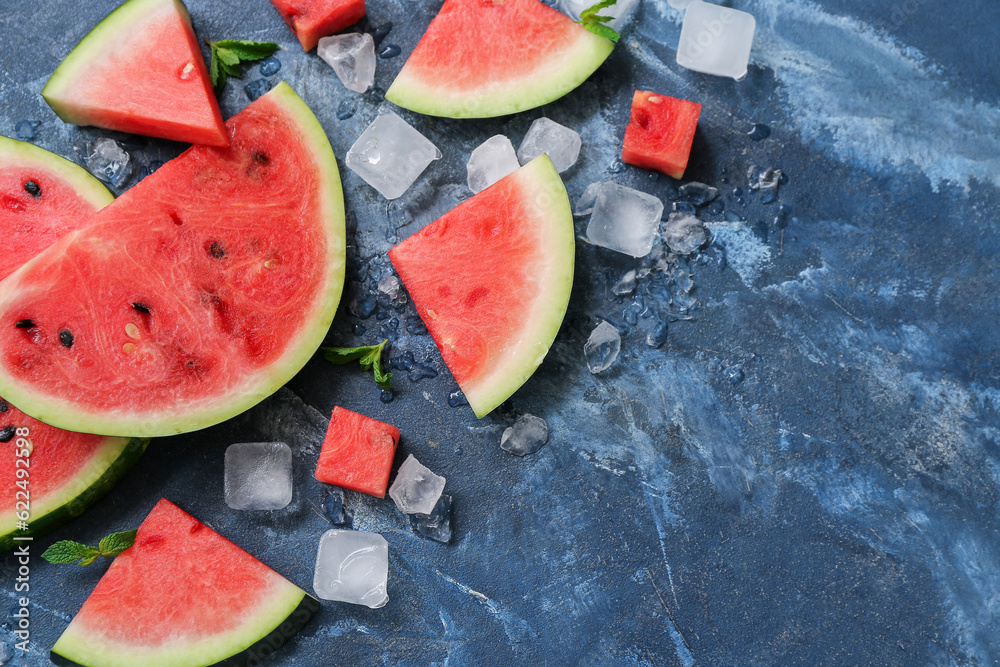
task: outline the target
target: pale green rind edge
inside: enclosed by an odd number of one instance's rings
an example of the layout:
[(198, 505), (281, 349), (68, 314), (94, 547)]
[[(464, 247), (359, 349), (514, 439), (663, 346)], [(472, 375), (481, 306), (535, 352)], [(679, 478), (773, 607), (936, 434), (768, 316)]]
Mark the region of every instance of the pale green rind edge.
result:
[(533, 325), (522, 333), (523, 345), (514, 353), (512, 362), (496, 369), (491, 375), (480, 378), (476, 386), (460, 385), (477, 417), (482, 418), (516, 392), (531, 376), (543, 360), (555, 339), (568, 307), (573, 281), (575, 262), (575, 232), (572, 211), (564, 183), (547, 154), (542, 154), (507, 178), (518, 178), (530, 192), (526, 195), (538, 198), (538, 215), (536, 221), (544, 225), (547, 238), (543, 240), (548, 263), (548, 274), (542, 281), (548, 289), (534, 303), (534, 311), (525, 318)]
[(212, 665), (242, 652), (280, 626), (283, 621), (289, 617), (307, 595), (301, 588), (282, 578), (281, 589), (258, 605), (256, 614), (234, 630), (181, 645), (166, 645), (154, 651), (140, 651), (138, 647), (100, 641), (99, 637), (88, 631), (75, 628), (72, 621), (50, 651), (76, 663), (96, 667), (187, 667)]
[(16, 140), (0, 135), (0, 154), (6, 166), (19, 167), (29, 167), (33, 165), (54, 172), (59, 176), (82, 197), (99, 210), (115, 199), (105, 186), (82, 167), (65, 158), (33, 144)]
[(85, 124), (86, 120), (79, 117), (72, 111), (73, 101), (67, 93), (71, 92), (76, 81), (85, 75), (88, 66), (100, 52), (119, 41), (117, 35), (123, 32), (129, 32), (133, 25), (148, 18), (152, 7), (171, 3), (176, 6), (186, 21), (190, 24), (190, 15), (185, 5), (179, 0), (129, 0), (112, 12), (86, 34), (59, 65), (40, 93), (47, 103), (63, 121), (73, 124)]
[(168, 418), (152, 414), (96, 415), (78, 410), (71, 402), (29, 391), (6, 373), (0, 370), (0, 394), (23, 412), (50, 425), (67, 430), (116, 436), (153, 437), (173, 435), (202, 429), (242, 413), (276, 391), (296, 374), (309, 360), (324, 340), (339, 304), (343, 289), (346, 261), (346, 236), (344, 203), (339, 170), (328, 139), (315, 115), (287, 83), (281, 82), (265, 95), (278, 99), (290, 115), (297, 120), (299, 128), (321, 174), (317, 181), (327, 185), (321, 191), (324, 197), (322, 218), (327, 222), (329, 281), (308, 326), (301, 331), (297, 343), (289, 348), (282, 357), (270, 364), (273, 371), (269, 374), (261, 374), (256, 382), (233, 390), (212, 403), (180, 409), (184, 414)]
[(506, 90), (478, 94), (474, 92), (455, 94), (428, 86), (409, 73), (405, 64), (384, 97), (398, 106), (427, 115), (454, 118), (482, 118), (506, 115), (528, 110), (557, 100), (581, 85), (604, 62), (614, 49), (614, 42), (581, 29), (581, 35), (574, 48), (563, 54), (562, 67), (553, 67), (543, 75), (535, 73), (523, 78), (506, 82)]

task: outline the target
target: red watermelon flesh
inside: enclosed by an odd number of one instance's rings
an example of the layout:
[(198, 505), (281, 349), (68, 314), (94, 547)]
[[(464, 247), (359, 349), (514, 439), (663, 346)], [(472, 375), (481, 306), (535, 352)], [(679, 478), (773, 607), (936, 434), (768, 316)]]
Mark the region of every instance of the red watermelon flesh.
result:
[(365, 0), (271, 0), (283, 18), (300, 42), (305, 51), (309, 51), (315, 47), (321, 37), (332, 35), (357, 22), (366, 14)]
[(333, 411), (315, 473), (319, 481), (379, 497), (385, 496), (394, 456), (400, 435), (399, 430), (388, 424), (337, 406)]
[(292, 634), (299, 629), (319, 605), (303, 591), (270, 568), (166, 499), (161, 499), (138, 528), (134, 545), (118, 555), (51, 651), (56, 656), (88, 665), (209, 665), (242, 653), (290, 619), (296, 624)]
[[(343, 204), (336, 164), (323, 130), (303, 102), (283, 83), (229, 120), (230, 148), (194, 147), (159, 169), (98, 214), (87, 229), (71, 233), (2, 283), (0, 298), (0, 392), (23, 411), (62, 428), (115, 435), (160, 435), (197, 429), (235, 415), (271, 394), (307, 361), (323, 339), (335, 312), (343, 283), (344, 251)], [(73, 336), (71, 345), (64, 344), (64, 331)]]
[(623, 145), (622, 158), (625, 163), (656, 170), (676, 179), (682, 178), (688, 163), (701, 108), (700, 104), (646, 91), (635, 91), (632, 104), (630, 122), (626, 128)]
[(225, 147), (228, 140), (222, 118), (187, 10), (181, 0), (129, 0), (96, 26), (74, 49), (56, 70), (42, 92), (43, 97), (64, 121), (79, 125), (88, 125), (185, 142)]

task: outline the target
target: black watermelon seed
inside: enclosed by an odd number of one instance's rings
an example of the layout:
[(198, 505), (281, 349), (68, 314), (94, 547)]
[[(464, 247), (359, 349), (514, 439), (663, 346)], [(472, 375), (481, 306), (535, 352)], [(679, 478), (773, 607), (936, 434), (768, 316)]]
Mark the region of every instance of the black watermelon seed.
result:
[(16, 427), (12, 425), (9, 425), (0, 430), (0, 443), (6, 443), (13, 439), (13, 438), (16, 433)]
[(269, 159), (265, 152), (256, 151), (253, 155), (254, 160), (259, 163), (265, 165), (269, 163)]
[(209, 251), (212, 256), (217, 259), (220, 259), (225, 256), (225, 252), (221, 245), (215, 242), (210, 245)]
[(149, 307), (142, 303), (138, 302), (135, 302), (131, 304), (134, 309), (141, 313), (147, 314), (151, 313)]
[(5, 401), (1, 399), (0, 400), (0, 413), (5, 413), (9, 411), (10, 409), (10, 404)]
[(29, 180), (24, 183), (24, 189), (35, 198), (40, 197), (41, 193), (41, 189), (37, 182)]
[(74, 337), (72, 333), (68, 329), (64, 329), (59, 332), (59, 338), (61, 343), (64, 347), (69, 348), (73, 345)]
[(26, 329), (33, 328), (36, 324), (30, 319), (23, 319), (16, 322), (15, 326), (20, 329)]

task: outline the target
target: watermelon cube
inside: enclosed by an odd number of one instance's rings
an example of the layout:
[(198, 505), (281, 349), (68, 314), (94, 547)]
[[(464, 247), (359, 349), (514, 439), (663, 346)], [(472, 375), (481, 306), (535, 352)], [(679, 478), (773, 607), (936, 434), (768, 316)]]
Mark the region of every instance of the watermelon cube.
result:
[(682, 178), (689, 160), (692, 144), (701, 108), (701, 104), (644, 91), (636, 91), (633, 97), (630, 120), (625, 132), (622, 154), (622, 161), (641, 167), (656, 170), (676, 179)]
[(366, 15), (365, 0), (272, 0), (272, 2), (297, 38), (305, 51), (309, 51), (315, 47), (321, 37), (334, 34), (355, 23)]
[(385, 497), (393, 459), (400, 435), (399, 430), (388, 424), (339, 407), (334, 408), (314, 476), (320, 481), (378, 497)]

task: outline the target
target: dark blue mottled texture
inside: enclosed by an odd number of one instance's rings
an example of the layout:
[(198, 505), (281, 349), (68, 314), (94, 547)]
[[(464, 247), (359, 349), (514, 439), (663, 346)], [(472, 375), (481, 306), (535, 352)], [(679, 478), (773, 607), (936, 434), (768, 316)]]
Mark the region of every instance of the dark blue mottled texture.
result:
[[(264, 411), (200, 433), (156, 441), (129, 477), (88, 515), (36, 544), (39, 551), (57, 538), (94, 542), (107, 532), (136, 526), (161, 495), (170, 498), (308, 590), (317, 540), (334, 519), (383, 534), (390, 543), (389, 605), (378, 610), (326, 602), (316, 620), (272, 661), (284, 665), (791, 665), (795, 664), (988, 665), (1000, 661), (1000, 361), (1000, 263), (1000, 86), (996, 77), (998, 6), (985, 0), (946, 6), (926, 0), (879, 4), (854, 0), (737, 0), (731, 5), (755, 13), (759, 24), (749, 76), (741, 83), (686, 72), (673, 63), (681, 16), (662, 0), (646, 0), (609, 61), (581, 89), (542, 109), (500, 119), (461, 122), (401, 113), (445, 152), (403, 198), (388, 204), (354, 174), (344, 171), (349, 230), (348, 285), (328, 343), (350, 345), (390, 336), (397, 369), (392, 402), (384, 403), (367, 375), (314, 358), (289, 387), (326, 416), (336, 403), (397, 425), (403, 434), (397, 464), (410, 452), (448, 480), (454, 532), (450, 546), (420, 538), (390, 503), (347, 492), (342, 508), (311, 475), (317, 452), (302, 429), (294, 445), (298, 485), (290, 508), (273, 514), (232, 512), (222, 502), (224, 446), (259, 434)], [(581, 162), (564, 176), (573, 201), (590, 182), (608, 177), (674, 201), (679, 183), (621, 164), (617, 159), (634, 87), (695, 99), (704, 105), (687, 179), (718, 187), (719, 200), (697, 210), (713, 229), (713, 244), (680, 267), (695, 285), (684, 294), (681, 276), (580, 242), (571, 310), (549, 357), (525, 387), (487, 419), (475, 419), (410, 305), (397, 309), (374, 296), (390, 247), (468, 196), (463, 165), (475, 145), (501, 131), (518, 144), (531, 121), (543, 114), (582, 132)], [(283, 44), (272, 83), (285, 78), (315, 110), (340, 158), (375, 115), (383, 94), (440, 3), (370, 0), (369, 18), (403, 57), (379, 60), (375, 89), (359, 96), (344, 89), (326, 65), (300, 48), (267, 0), (190, 0), (198, 37), (272, 40)], [(64, 125), (37, 95), (56, 63), (115, 3), (13, 0), (0, 20), (0, 133), (11, 136), (38, 120), (32, 142), (80, 161), (87, 142), (112, 135), (133, 153), (137, 176), (183, 149), (177, 144)], [(34, 559), (31, 654), (12, 656), (13, 664), (46, 665), (45, 654), (100, 577), (101, 568), (54, 568)], [(542, 416), (551, 427), (548, 446), (524, 460), (500, 451), (500, 434), (523, 411)], [(613, 369), (594, 377), (584, 367), (582, 343), (601, 318), (623, 329), (623, 351)], [(779, 167), (789, 178), (769, 205), (746, 179), (749, 168)], [(225, 116), (239, 111), (262, 75), (251, 67), (221, 95)], [(615, 296), (610, 288), (626, 270), (652, 267), (631, 295)]]

